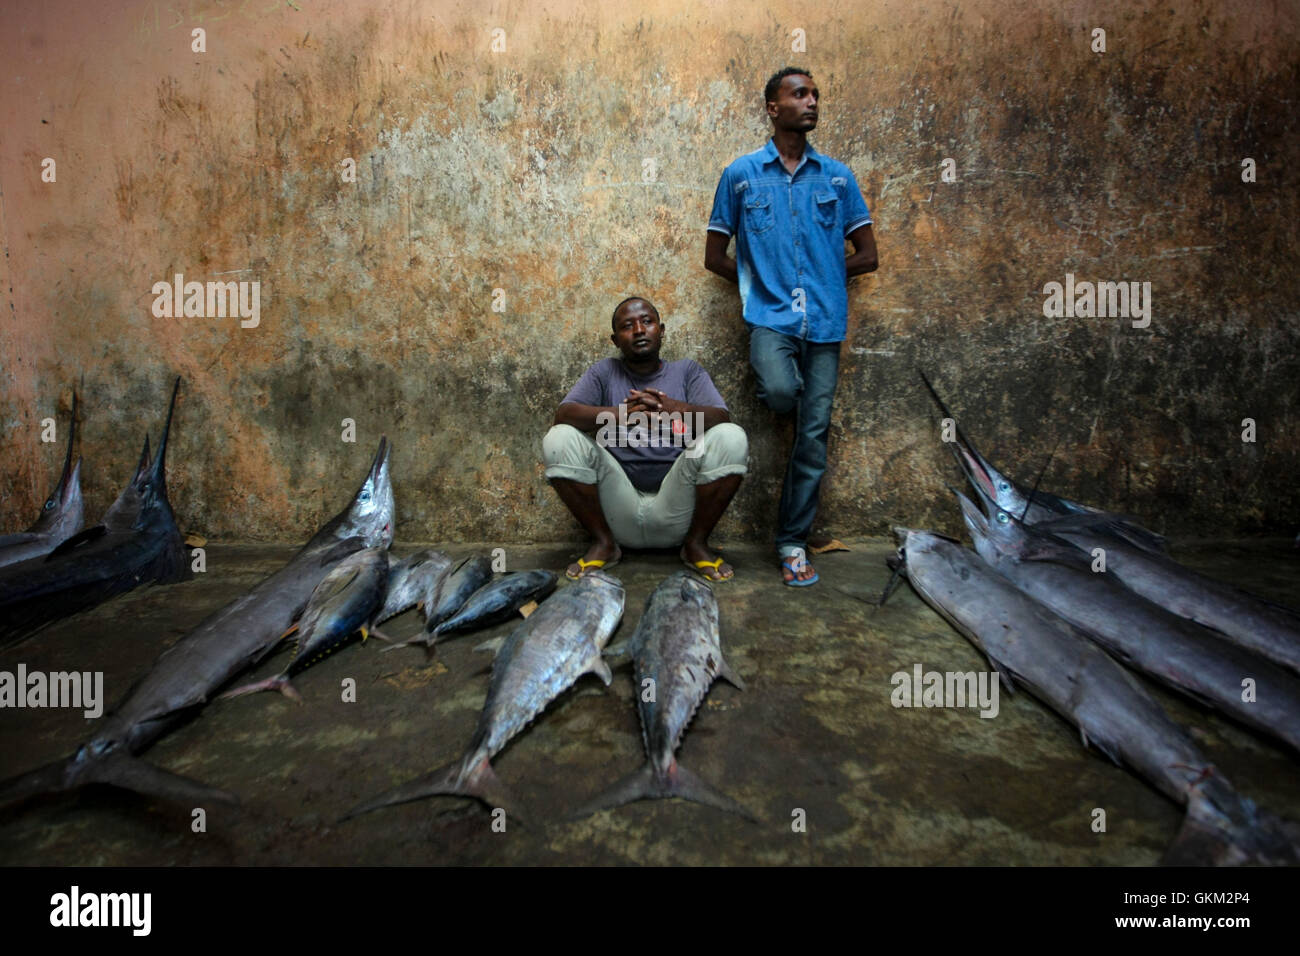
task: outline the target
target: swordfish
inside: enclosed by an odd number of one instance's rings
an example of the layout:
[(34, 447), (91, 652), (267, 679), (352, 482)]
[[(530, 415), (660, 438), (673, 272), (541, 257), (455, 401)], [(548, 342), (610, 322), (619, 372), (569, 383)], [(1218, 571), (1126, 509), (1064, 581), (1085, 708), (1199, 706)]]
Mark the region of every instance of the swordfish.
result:
[[(1120, 661), (1266, 735), (1278, 738), (1300, 754), (1300, 679), (1264, 659), (1224, 641), (1203, 626), (1173, 614), (1139, 596), (1109, 574), (1094, 572), (1089, 558), (1076, 548), (1021, 523), (986, 499), (987, 518), (967, 497), (959, 495), (964, 519), (980, 557), (1014, 585), (1084, 631)], [(1252, 680), (1256, 695), (1243, 701), (1243, 681)]]
[(137, 683), (116, 710), (104, 717), (95, 735), (70, 757), (0, 783), (0, 809), (39, 794), (69, 791), (91, 783), (102, 783), (175, 801), (218, 800), (236, 802), (231, 794), (158, 768), (138, 758), (137, 754), (198, 711), (219, 688), (272, 649), (325, 575), (348, 555), (369, 547), (387, 547), (392, 543), (394, 504), (389, 469), (389, 447), (383, 438), (364, 481), (347, 507), (322, 527), (284, 568), (265, 579), (248, 593), (215, 612), (160, 656), (150, 673)]
[(989, 659), (1010, 690), (1017, 683), (1081, 731), (1084, 746), (1092, 745), (1186, 809), (1183, 826), (1163, 858), (1167, 864), (1300, 864), (1300, 828), (1263, 810), (1236, 791), (1199, 750), (1182, 726), (1173, 721), (1136, 679), (1079, 630), (1001, 578), (976, 555), (952, 540), (929, 532), (897, 529), (903, 540), (899, 564), (917, 593)]
[(0, 567), (46, 555), (63, 541), (80, 531), (84, 522), (84, 503), (80, 481), (81, 459), (72, 460), (77, 425), (78, 397), (74, 389), (70, 427), (66, 453), (59, 481), (45, 502), (35, 523), (24, 532), (0, 536)]
[(147, 436), (144, 454), (132, 480), (105, 515), (102, 522), (63, 541), (47, 555), (0, 568), (0, 646), (15, 643), (53, 621), (97, 605), (143, 584), (176, 582), (190, 577), (183, 538), (178, 528), (167, 496), (165, 464), (168, 439), (180, 382), (176, 379), (156, 458), (149, 462)]
[[(1170, 612), (1214, 630), (1218, 638), (1259, 655), (1300, 675), (1300, 612), (1264, 600), (1235, 587), (1194, 572), (1163, 554), (1163, 538), (1125, 518), (1036, 491), (1027, 494), (983, 459), (958, 427), (952, 450), (965, 475), (983, 499), (996, 503), (998, 508), (1094, 556), (1104, 554), (1106, 570), (1133, 591)], [(927, 380), (927, 389), (946, 416), (952, 416)]]

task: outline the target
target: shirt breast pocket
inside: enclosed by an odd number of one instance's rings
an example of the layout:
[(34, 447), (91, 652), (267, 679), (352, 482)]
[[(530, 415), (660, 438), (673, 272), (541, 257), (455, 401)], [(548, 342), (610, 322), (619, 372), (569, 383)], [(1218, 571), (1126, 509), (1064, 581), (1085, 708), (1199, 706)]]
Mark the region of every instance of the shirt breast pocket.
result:
[(835, 227), (839, 220), (838, 195), (834, 192), (818, 192), (814, 194), (815, 204), (815, 217), (818, 224), (823, 227), (829, 229)]
[(759, 235), (771, 229), (774, 225), (774, 216), (770, 197), (765, 195), (751, 195), (744, 200), (744, 218), (746, 231), (751, 235)]

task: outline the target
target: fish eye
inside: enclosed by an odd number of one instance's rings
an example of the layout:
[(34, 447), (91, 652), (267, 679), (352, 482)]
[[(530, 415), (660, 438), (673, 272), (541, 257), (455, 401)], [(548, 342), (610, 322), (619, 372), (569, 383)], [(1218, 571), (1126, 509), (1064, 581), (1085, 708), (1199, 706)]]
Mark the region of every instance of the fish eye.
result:
[(1006, 524), (1009, 520), (1008, 515), (1004, 512), (999, 512), (997, 518), (998, 522), (1002, 524)]
[(359, 496), (359, 500), (364, 502), (369, 501), (371, 497), (371, 493), (368, 489), (364, 489)]
[(1009, 482), (1004, 481), (999, 482), (999, 490), (1004, 491), (1004, 492), (1010, 490)]
[(44, 506), (44, 510), (49, 511), (54, 509), (55, 503), (53, 499), (48, 499)]

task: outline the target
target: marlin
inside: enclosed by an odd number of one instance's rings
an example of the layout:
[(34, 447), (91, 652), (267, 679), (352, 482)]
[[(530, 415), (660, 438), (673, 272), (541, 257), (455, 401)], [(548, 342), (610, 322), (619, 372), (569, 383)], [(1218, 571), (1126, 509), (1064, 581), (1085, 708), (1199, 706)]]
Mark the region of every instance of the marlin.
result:
[(74, 388), (71, 420), (66, 453), (60, 478), (45, 502), (35, 523), (24, 532), (0, 536), (0, 567), (46, 555), (63, 541), (80, 531), (84, 522), (84, 504), (80, 482), (81, 457), (74, 464), (72, 458), (77, 426), (78, 396)]
[[(952, 450), (967, 477), (982, 498), (995, 504), (998, 508), (1094, 556), (1104, 556), (1106, 570), (1133, 591), (1170, 612), (1214, 630), (1220, 638), (1300, 675), (1300, 613), (1190, 570), (1163, 554), (1163, 539), (1121, 516), (1102, 512), (1038, 491), (1026, 492), (997, 472), (974, 448), (959, 429)], [(931, 394), (949, 418), (950, 414), (931, 388)], [(1056, 507), (1061, 501), (1070, 507)]]
[(102, 783), (179, 802), (214, 800), (236, 802), (234, 795), (153, 766), (136, 756), (160, 737), (195, 715), (218, 689), (274, 648), (291, 622), (302, 611), (314, 589), (336, 564), (355, 552), (372, 547), (388, 547), (392, 542), (394, 505), (389, 469), (389, 446), (383, 438), (364, 481), (346, 508), (324, 525), (286, 565), (245, 594), (208, 617), (159, 657), (151, 671), (131, 689), (124, 701), (99, 723), (97, 733), (70, 757), (0, 783), (0, 809), (40, 794), (70, 791), (91, 783)]
[(666, 578), (647, 599), (645, 610), (627, 648), (633, 654), (638, 704), (647, 763), (575, 812), (574, 818), (641, 799), (680, 797), (740, 815), (757, 823), (752, 813), (678, 763), (675, 754), (683, 736), (716, 678), (723, 678), (742, 691), (745, 684), (724, 659), (721, 645), (719, 608), (712, 587), (687, 570)]
[(577, 582), (542, 603), (501, 645), (494, 661), (488, 693), (473, 738), (461, 759), (391, 790), (349, 811), (342, 820), (384, 807), (442, 794), (473, 796), (492, 808), (501, 808), (518, 817), (517, 803), (492, 770), (491, 759), (557, 697), (586, 673), (596, 673), (608, 687), (613, 677), (601, 654), (623, 616), (624, 588), (619, 580), (601, 571), (590, 571)]
[(147, 436), (144, 454), (132, 480), (99, 524), (71, 536), (43, 557), (30, 559), (0, 569), (0, 645), (16, 643), (53, 621), (97, 605), (142, 584), (176, 582), (190, 577), (184, 543), (167, 496), (165, 465), (167, 443), (180, 382), (179, 376), (175, 383), (156, 458), (149, 460)]
[(917, 593), (988, 658), (1010, 691), (1018, 683), (1079, 730), (1085, 747), (1094, 746), (1118, 765), (1127, 766), (1150, 785), (1186, 809), (1183, 826), (1163, 858), (1167, 864), (1300, 864), (1300, 828), (1257, 807), (1254, 802), (1238, 793), (1200, 751), (1184, 728), (1172, 720), (1136, 679), (1079, 630), (996, 574), (977, 555), (952, 540), (930, 532), (896, 529), (902, 540), (899, 563)]
[[(973, 502), (958, 493), (965, 522), (981, 558), (1015, 586), (1073, 624), (1125, 664), (1267, 736), (1277, 738), (1300, 754), (1300, 680), (1285, 670), (1256, 655), (1221, 640), (1217, 634), (1188, 619), (1172, 614), (1135, 593), (1107, 572), (1094, 572), (1089, 558), (1072, 545), (1024, 524), (986, 500), (982, 503), (990, 513), (987, 518)], [(1243, 685), (1248, 678), (1256, 691), (1250, 700), (1243, 700)]]
[(925, 387), (945, 418), (953, 422), (955, 434), (952, 442), (946, 442), (964, 473), (1004, 509), (1017, 515), (1028, 525), (1069, 516), (1094, 529), (1099, 535), (1125, 542), (1140, 549), (1159, 554), (1167, 550), (1164, 537), (1144, 527), (1128, 516), (1099, 510), (1085, 504), (1052, 494), (1037, 487), (1027, 491), (998, 470), (977, 451), (947, 406), (924, 374), (918, 370)]

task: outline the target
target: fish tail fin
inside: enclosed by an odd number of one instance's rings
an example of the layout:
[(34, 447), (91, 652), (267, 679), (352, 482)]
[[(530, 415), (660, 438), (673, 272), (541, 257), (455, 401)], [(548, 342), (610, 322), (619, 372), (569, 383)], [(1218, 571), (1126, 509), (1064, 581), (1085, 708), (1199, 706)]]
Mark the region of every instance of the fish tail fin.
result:
[(569, 815), (568, 820), (577, 820), (602, 810), (615, 808), (642, 799), (662, 797), (662, 789), (656, 782), (653, 765), (647, 762), (637, 770), (626, 776), (604, 791), (585, 803)]
[(78, 754), (0, 783), (0, 808), (7, 808), (37, 796), (68, 792), (93, 783), (107, 784), (148, 796), (161, 798), (182, 804), (199, 805), (210, 803), (238, 804), (238, 796), (157, 767), (126, 753), (117, 753), (105, 758), (88, 763)]
[(718, 790), (702, 778), (678, 763), (669, 784), (669, 796), (676, 796), (742, 816), (751, 822), (758, 823), (758, 819), (751, 811)]
[(742, 816), (752, 822), (760, 822), (753, 813), (680, 764), (675, 762), (667, 775), (657, 775), (652, 761), (647, 763), (573, 812), (569, 819), (574, 820), (605, 809), (610, 809), (642, 799), (662, 799), (678, 797)]
[(1232, 793), (1232, 801), (1212, 800), (1197, 790), (1191, 795), (1182, 827), (1160, 861), (1162, 865), (1182, 866), (1203, 865), (1229, 866), (1236, 865), (1300, 865), (1300, 826), (1256, 807), (1253, 801)]
[(340, 822), (380, 808), (418, 800), (437, 795), (449, 795), (475, 797), (492, 809), (503, 809), (512, 820), (522, 823), (523, 817), (518, 810), (518, 803), (493, 771), (486, 757), (473, 764), (461, 761), (446, 766), (394, 788), (369, 801), (352, 808), (341, 818)]
[(299, 704), (303, 703), (301, 696), (285, 674), (280, 674), (267, 679), (246, 684), (219, 695), (218, 699), (231, 699), (263, 691), (278, 691), (288, 698)]
[(67, 758), (0, 782), (0, 810), (8, 809), (36, 796), (59, 793), (71, 789), (67, 780), (70, 765), (73, 758)]
[(101, 783), (111, 785), (147, 796), (159, 797), (181, 804), (200, 805), (207, 802), (235, 804), (240, 802), (236, 795), (155, 766), (128, 754), (119, 753), (89, 767), (82, 777), (81, 783)]

